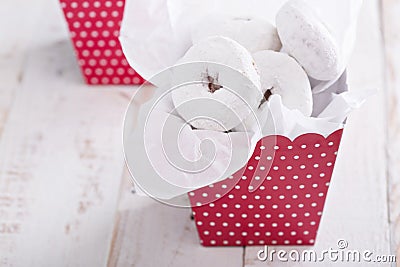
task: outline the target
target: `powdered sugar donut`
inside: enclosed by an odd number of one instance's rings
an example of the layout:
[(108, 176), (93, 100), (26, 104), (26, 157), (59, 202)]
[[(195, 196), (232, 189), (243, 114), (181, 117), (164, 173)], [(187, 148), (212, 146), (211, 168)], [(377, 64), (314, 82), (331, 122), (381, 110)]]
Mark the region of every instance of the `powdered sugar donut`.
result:
[(339, 48), (331, 33), (308, 4), (301, 0), (289, 0), (280, 10), (276, 17), (277, 30), (283, 46), (282, 50), (295, 58), (305, 70), (309, 76), (315, 79), (325, 81), (337, 78), (340, 74), (341, 70), (340, 53)]
[(312, 92), (309, 80), (307, 75), (301, 66), (291, 57), (283, 53), (266, 50), (255, 53), (253, 57), (255, 61), (261, 77), (261, 87), (266, 99), (267, 100), (270, 95), (277, 94), (281, 96), (282, 102), (288, 109), (296, 109), (303, 113), (306, 116), (310, 116), (312, 112), (313, 104)]
[(251, 110), (256, 108), (262, 97), (260, 81), (260, 77), (256, 70), (254, 60), (248, 51), (234, 40), (225, 37), (217, 36), (204, 39), (190, 48), (178, 64), (189, 63), (183, 75), (178, 75), (185, 79), (176, 84), (185, 84), (173, 90), (171, 95), (175, 107), (178, 114), (195, 128), (219, 131), (228, 131), (240, 124), (240, 122), (250, 114)]
[(282, 45), (279, 39), (277, 31), (275, 27), (267, 21), (259, 18), (236, 18), (216, 16), (207, 16), (200, 21), (194, 28), (192, 32), (192, 39), (193, 43), (196, 43), (207, 37), (218, 35), (228, 37), (236, 41), (252, 53), (263, 50), (272, 50), (279, 51)]

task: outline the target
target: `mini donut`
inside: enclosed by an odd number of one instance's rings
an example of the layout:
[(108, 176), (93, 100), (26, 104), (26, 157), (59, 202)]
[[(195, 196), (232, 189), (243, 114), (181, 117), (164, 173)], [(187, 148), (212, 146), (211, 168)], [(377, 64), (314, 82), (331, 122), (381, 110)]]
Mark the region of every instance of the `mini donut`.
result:
[(216, 16), (206, 16), (196, 26), (192, 32), (192, 39), (193, 43), (196, 43), (207, 37), (218, 35), (228, 37), (236, 41), (252, 53), (263, 50), (270, 50), (279, 51), (282, 47), (276, 28), (266, 20), (255, 18), (235, 18)]
[[(255, 63), (251, 55), (245, 48), (235, 41), (229, 38), (220, 36), (215, 36), (204, 39), (192, 46), (178, 63), (179, 64), (196, 62), (194, 70), (192, 65), (188, 65), (185, 75), (185, 82), (189, 81), (202, 81), (199, 83), (185, 84), (173, 90), (171, 96), (177, 113), (194, 128), (199, 129), (219, 131), (228, 131), (240, 124), (242, 120), (248, 116), (252, 109), (256, 109), (259, 101), (262, 97), (260, 81), (260, 78), (255, 66)], [(244, 81), (237, 85), (236, 78), (243, 77)], [(233, 75), (233, 68), (236, 72)]]
[(309, 76), (315, 79), (323, 81), (333, 80), (339, 76), (341, 71), (340, 52), (337, 43), (328, 29), (310, 6), (302, 0), (289, 0), (278, 12), (276, 18), (276, 24), (278, 33), (283, 46), (282, 51), (287, 53), (296, 59), (305, 70)]
[(266, 101), (270, 95), (277, 94), (281, 96), (282, 102), (288, 109), (297, 109), (306, 116), (310, 116), (312, 114), (313, 104), (313, 100), (311, 86), (307, 75), (301, 66), (296, 61), (296, 60), (284, 53), (283, 53), (266, 50), (252, 54), (261, 77), (261, 88), (265, 96)]

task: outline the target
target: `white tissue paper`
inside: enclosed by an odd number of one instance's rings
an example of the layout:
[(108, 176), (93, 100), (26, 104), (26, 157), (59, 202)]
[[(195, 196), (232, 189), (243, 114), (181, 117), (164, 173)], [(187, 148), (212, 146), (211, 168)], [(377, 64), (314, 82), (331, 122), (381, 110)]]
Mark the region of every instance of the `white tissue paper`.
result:
[(277, 11), (287, 1), (283, 0), (190, 0), (126, 0), (124, 16), (121, 27), (120, 40), (125, 55), (130, 65), (143, 77), (156, 87), (141, 88), (127, 110), (124, 133), (124, 146), (127, 163), (137, 185), (146, 193), (153, 197), (161, 199), (170, 199), (210, 184), (223, 180), (244, 166), (253, 152), (255, 145), (262, 137), (270, 135), (283, 135), (293, 140), (300, 135), (308, 133), (317, 133), (326, 137), (333, 132), (343, 127), (345, 119), (352, 110), (360, 106), (372, 92), (367, 91), (357, 94), (347, 90), (345, 69), (350, 58), (355, 40), (357, 18), (363, 0), (306, 0), (315, 10), (333, 35), (341, 49), (343, 74), (334, 80), (326, 82), (312, 81), (314, 102), (313, 117), (306, 117), (296, 110), (290, 110), (283, 106), (279, 95), (272, 95), (262, 109), (254, 111), (244, 123), (246, 127), (238, 127), (228, 133), (199, 130), (194, 130), (175, 112), (172, 101), (166, 92), (172, 88), (162, 79), (151, 77), (176, 64), (192, 44), (191, 37), (191, 28), (204, 16), (214, 15), (259, 18), (263, 18), (274, 24)]

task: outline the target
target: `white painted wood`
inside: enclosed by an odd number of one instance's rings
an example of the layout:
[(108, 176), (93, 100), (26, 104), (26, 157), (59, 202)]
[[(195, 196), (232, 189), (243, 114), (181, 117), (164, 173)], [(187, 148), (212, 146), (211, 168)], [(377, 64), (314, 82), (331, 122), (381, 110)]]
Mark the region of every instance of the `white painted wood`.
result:
[[(382, 55), (381, 36), (379, 25), (379, 1), (369, 0), (364, 3), (360, 20), (356, 47), (348, 70), (350, 90), (362, 90), (374, 88), (379, 88), (380, 92), (367, 101), (365, 105), (350, 116), (345, 130), (326, 205), (319, 232), (314, 249), (319, 252), (330, 247), (337, 248), (337, 241), (342, 238), (349, 242), (349, 249), (370, 250), (377, 254), (390, 254), (389, 241), (389, 233), (387, 205), (386, 160), (385, 148), (386, 140), (385, 124), (384, 95), (383, 59)], [(246, 248), (246, 266), (315, 266), (317, 263), (285, 263), (275, 262), (269, 265), (256, 259), (256, 254), (259, 248)], [(365, 263), (357, 265), (353, 263), (331, 263), (327, 260), (321, 266), (365, 266)], [(391, 266), (386, 263), (378, 266)], [(294, 248), (289, 246), (288, 250)]]
[[(46, 0), (42, 2), (21, 1), (6, 18), (10, 18), (15, 15), (17, 10), (36, 10), (35, 5), (39, 4), (37, 14), (26, 20), (20, 17), (24, 22), (34, 26), (23, 25), (35, 34), (27, 39), (23, 32), (20, 40), (19, 27), (12, 27), (16, 34), (10, 42), (28, 47), (23, 51), (18, 51), (27, 55), (22, 61), (22, 80), (17, 85), (13, 107), (9, 113), (0, 143), (0, 254), (0, 266), (105, 266), (111, 238), (123, 165), (122, 142), (121, 129), (123, 116), (128, 99), (124, 88), (103, 88), (89, 87), (83, 84), (67, 33), (63, 18), (57, 1)], [(1, 73), (1, 78), (7, 80), (9, 75), (19, 75), (18, 67)], [(5, 69), (11, 60), (2, 63)], [(13, 5), (14, 1), (7, 1), (9, 6)], [(24, 15), (30, 17), (30, 13)]]
[(400, 99), (400, 25), (399, 21), (400, 7), (400, 1), (388, 0), (382, 1), (382, 12), (386, 58), (386, 76), (387, 102), (388, 138), (387, 145), (388, 159), (389, 193), (390, 215), (392, 249), (396, 254), (400, 261), (400, 171), (400, 107), (399, 103)]
[[(1, 1), (0, 4), (0, 69), (0, 144), (3, 140), (1, 137), (6, 126), (17, 89), (20, 84), (23, 74), (23, 63), (26, 57), (27, 44), (34, 29), (34, 22), (38, 17), (38, 9), (33, 4), (29, 10), (19, 8), (24, 1)], [(9, 174), (3, 174), (0, 171), (0, 266), (10, 266), (12, 263), (10, 256), (16, 248), (16, 237), (20, 231), (20, 222), (23, 211), (24, 199), (20, 195), (16, 194), (16, 189), (12, 189), (11, 178), (8, 178)], [(40, 1), (37, 1), (38, 7), (42, 6)], [(11, 28), (10, 25), (16, 25)]]
[(127, 173), (124, 178), (123, 183), (114, 233), (108, 264), (108, 266), (139, 266), (143, 267), (162, 266), (187, 266), (198, 267), (211, 266), (242, 266), (242, 260), (243, 248), (239, 247), (234, 248), (230, 247), (220, 248), (205, 248), (200, 245), (194, 223), (190, 218), (190, 210), (168, 206), (146, 197), (139, 196), (130, 192), (131, 184)]
[(20, 83), (23, 76), (23, 63), (26, 57), (26, 51), (29, 46), (29, 41), (31, 38), (34, 31), (35, 20), (37, 20), (39, 7), (43, 6), (41, 0), (36, 2), (37, 5), (32, 4), (29, 9), (20, 8), (25, 1), (21, 0), (15, 1), (0, 1), (0, 44), (0, 73), (1, 77), (0, 86), (0, 137), (8, 117), (9, 111), (13, 101), (17, 87)]

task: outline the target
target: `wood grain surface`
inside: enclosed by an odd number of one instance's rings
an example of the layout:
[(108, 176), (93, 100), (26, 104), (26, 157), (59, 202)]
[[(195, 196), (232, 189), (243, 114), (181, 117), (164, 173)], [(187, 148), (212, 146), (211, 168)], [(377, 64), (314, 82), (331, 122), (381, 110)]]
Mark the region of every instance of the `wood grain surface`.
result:
[(382, 18), (385, 53), (385, 74), (386, 81), (384, 90), (386, 94), (386, 111), (387, 115), (386, 119), (387, 129), (387, 158), (388, 194), (388, 198), (390, 209), (391, 240), (392, 251), (396, 253), (398, 259), (400, 259), (400, 115), (400, 50), (400, 25), (399, 21), (400, 7), (400, 1), (386, 0), (382, 0)]

